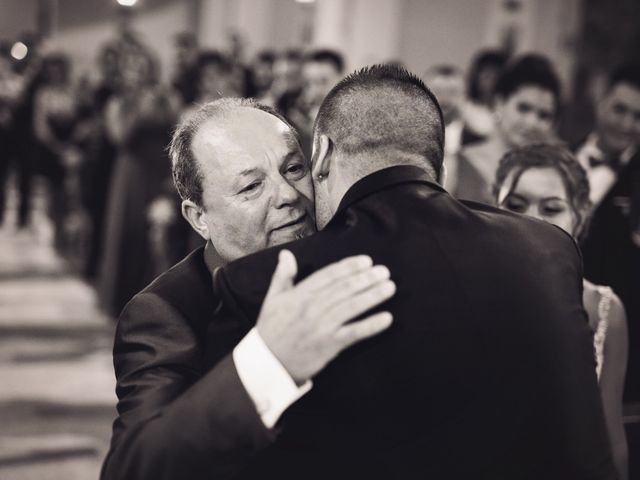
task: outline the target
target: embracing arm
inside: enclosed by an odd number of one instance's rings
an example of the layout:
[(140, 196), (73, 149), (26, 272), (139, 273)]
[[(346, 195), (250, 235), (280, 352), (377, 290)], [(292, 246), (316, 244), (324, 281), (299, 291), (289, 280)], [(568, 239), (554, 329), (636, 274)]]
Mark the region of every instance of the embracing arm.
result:
[[(296, 273), (295, 258), (289, 253), (276, 269), (256, 327), (238, 343), (230, 338), (228, 347), (234, 346), (233, 352), (216, 362), (211, 370), (205, 371), (204, 334), (196, 332), (180, 312), (156, 294), (148, 293), (139, 294), (127, 305), (119, 321), (114, 350), (114, 362), (116, 370), (119, 418), (115, 422), (111, 449), (103, 467), (102, 479), (210, 479), (227, 478), (245, 466), (252, 456), (275, 440), (275, 432), (267, 428), (275, 425), (281, 413), (309, 389), (308, 380), (341, 350), (388, 327), (391, 320), (388, 314), (376, 314), (349, 325), (342, 325), (393, 295), (388, 269), (372, 267), (371, 260), (354, 257), (324, 268), (296, 286), (292, 284)], [(216, 322), (232, 312), (223, 308), (215, 314)]]
[(201, 341), (182, 315), (164, 300), (152, 293), (144, 293), (137, 296), (127, 305), (120, 318), (114, 349), (114, 363), (116, 368), (119, 418), (115, 422), (111, 448), (103, 467), (101, 479), (197, 479), (226, 478), (242, 465), (251, 454), (270, 444), (274, 435), (264, 426), (238, 376), (230, 353), (207, 372), (203, 372)]
[(606, 424), (612, 449), (615, 465), (621, 480), (626, 480), (628, 476), (628, 452), (623, 423), (622, 400), (627, 361), (628, 343), (627, 321), (623, 305), (617, 296), (613, 296), (610, 306), (607, 333), (605, 339), (603, 361), (600, 382), (600, 388)]
[(583, 305), (582, 290), (583, 280), (580, 253), (572, 239), (565, 234), (564, 241), (556, 243), (549, 258), (542, 267), (547, 271), (548, 284), (544, 286), (547, 295), (548, 315), (539, 321), (544, 329), (542, 338), (538, 339), (544, 358), (547, 399), (545, 418), (553, 435), (549, 440), (557, 454), (559, 465), (563, 465), (557, 478), (575, 478), (599, 480), (607, 480), (617, 478), (606, 428), (599, 388), (597, 381), (592, 332)]

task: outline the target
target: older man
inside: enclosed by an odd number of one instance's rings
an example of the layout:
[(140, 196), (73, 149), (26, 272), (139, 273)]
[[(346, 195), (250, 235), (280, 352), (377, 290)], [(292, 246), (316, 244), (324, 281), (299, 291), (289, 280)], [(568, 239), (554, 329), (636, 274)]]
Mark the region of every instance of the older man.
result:
[[(580, 255), (571, 237), (555, 227), (475, 203), (457, 202), (436, 183), (442, 164), (444, 135), (442, 115), (433, 95), (418, 78), (395, 66), (374, 66), (347, 77), (330, 92), (320, 108), (314, 131), (313, 175), (319, 233), (288, 245), (299, 261), (302, 276), (347, 255), (362, 251), (389, 266), (399, 292), (384, 307), (394, 314), (394, 323), (387, 331), (344, 352), (315, 378), (311, 390), (282, 415), (282, 432), (273, 446), (258, 455), (237, 478), (319, 479), (497, 479), (615, 479), (595, 373), (591, 336), (582, 303)], [(225, 266), (214, 281), (233, 324), (250, 324), (257, 316), (279, 251), (270, 248)], [(270, 337), (273, 352), (278, 358), (288, 345)], [(307, 378), (296, 371), (290, 372), (299, 383)]]
[(297, 262), (285, 251), (265, 304), (265, 314), (254, 324), (228, 322), (212, 291), (213, 249), (226, 261), (311, 234), (315, 231), (310, 174), (295, 135), (285, 119), (272, 110), (249, 101), (235, 99), (207, 104), (178, 127), (171, 146), (174, 178), (183, 202), (183, 215), (207, 243), (147, 287), (126, 306), (119, 319), (114, 348), (119, 416), (115, 423), (111, 448), (102, 470), (103, 479), (193, 479), (224, 478), (245, 465), (255, 453), (272, 443), (277, 433), (276, 424), (283, 410), (309, 390), (311, 378), (342, 350), (387, 328), (392, 320), (388, 313), (379, 313), (356, 322), (348, 322), (393, 295), (395, 288), (385, 267), (373, 267), (369, 256), (355, 256), (338, 262), (293, 286)]

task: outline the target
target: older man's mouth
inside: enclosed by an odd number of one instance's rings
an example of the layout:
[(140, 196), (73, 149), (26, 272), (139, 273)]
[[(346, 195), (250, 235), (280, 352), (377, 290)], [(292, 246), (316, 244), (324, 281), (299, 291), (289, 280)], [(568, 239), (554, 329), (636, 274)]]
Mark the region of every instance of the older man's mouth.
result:
[(295, 229), (301, 226), (301, 225), (305, 225), (308, 219), (308, 213), (304, 213), (297, 218), (282, 224), (274, 229), (274, 231), (284, 231), (290, 229)]

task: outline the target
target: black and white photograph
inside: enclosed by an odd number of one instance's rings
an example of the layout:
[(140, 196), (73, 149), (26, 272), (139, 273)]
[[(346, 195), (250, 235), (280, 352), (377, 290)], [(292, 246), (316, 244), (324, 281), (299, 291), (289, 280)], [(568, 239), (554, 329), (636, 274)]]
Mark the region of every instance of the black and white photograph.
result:
[(640, 480), (640, 0), (0, 0), (0, 480)]

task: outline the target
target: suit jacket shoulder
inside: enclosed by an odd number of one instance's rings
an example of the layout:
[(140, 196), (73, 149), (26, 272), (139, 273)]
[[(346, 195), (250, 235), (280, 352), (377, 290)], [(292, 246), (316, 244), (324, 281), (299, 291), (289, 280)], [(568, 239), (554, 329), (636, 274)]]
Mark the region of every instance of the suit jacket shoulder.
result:
[(254, 452), (263, 449), (273, 441), (273, 433), (265, 428), (236, 371), (231, 352), (243, 334), (236, 328), (220, 328), (215, 315), (216, 300), (211, 287), (212, 281), (200, 248), (153, 282), (126, 305), (119, 318), (114, 345), (114, 364), (116, 372), (119, 416), (114, 423), (111, 449), (104, 464), (101, 479), (135, 478), (142, 480), (161, 478), (188, 478), (193, 479), (228, 478), (247, 461)]

